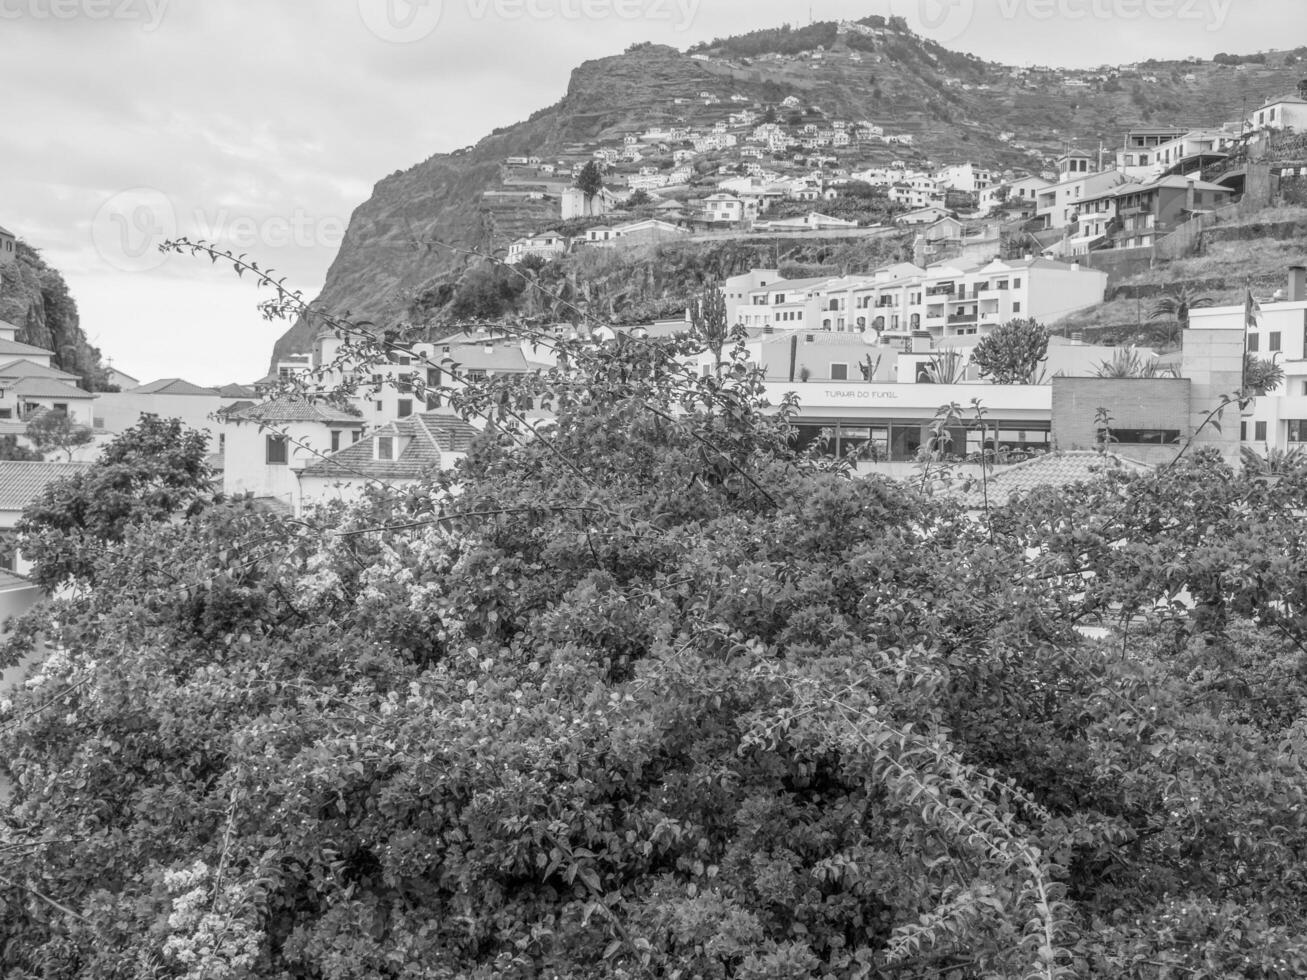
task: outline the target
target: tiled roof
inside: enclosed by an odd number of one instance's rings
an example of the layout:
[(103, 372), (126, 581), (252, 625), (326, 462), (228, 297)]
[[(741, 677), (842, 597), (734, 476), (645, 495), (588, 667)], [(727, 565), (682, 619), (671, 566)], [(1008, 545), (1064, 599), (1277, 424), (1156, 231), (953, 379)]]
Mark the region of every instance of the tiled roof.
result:
[(163, 378), (138, 386), (130, 391), (135, 394), (199, 395), (212, 396), (218, 394), (217, 389), (200, 386), (179, 378)]
[[(347, 479), (351, 477), (382, 479), (416, 479), (447, 464), (445, 458), (448, 453), (465, 453), (480, 432), (473, 426), (458, 418), (437, 413), (422, 413), (398, 420), (380, 428), (358, 442), (305, 467), (303, 476)], [(390, 437), (396, 440), (395, 449), (400, 450), (398, 458), (391, 460), (375, 459), (375, 440), (380, 437)]]
[[(991, 506), (1003, 505), (1014, 494), (1027, 492), (1040, 487), (1062, 487), (1093, 480), (1110, 471), (1145, 473), (1153, 470), (1150, 466), (1112, 453), (1102, 454), (1095, 451), (1054, 451), (990, 473), (988, 481), (988, 499)], [(982, 507), (985, 501), (985, 489), (979, 476), (970, 476), (951, 488), (951, 493), (968, 507)]]
[(59, 369), (42, 365), (27, 359), (19, 358), (0, 363), (0, 378), (31, 378), (36, 377), (70, 381), (80, 381), (80, 376), (72, 373), (63, 371)]
[(286, 395), (262, 403), (228, 413), (227, 417), (232, 420), (242, 421), (277, 422), (309, 421), (314, 422), (363, 424), (361, 417), (305, 398)]
[(95, 399), (95, 395), (52, 378), (22, 377), (7, 388), (19, 395), (31, 398), (83, 399)]
[(54, 354), (50, 350), (19, 342), (0, 339), (0, 357), (12, 358), (33, 355), (43, 355), (50, 356)]
[(37, 462), (0, 460), (0, 510), (21, 510), (34, 500), (46, 485), (58, 479), (79, 473), (89, 468), (93, 464), (81, 462)]
[(13, 233), (4, 228), (5, 227), (0, 226), (0, 234), (4, 234), (13, 237)]
[(256, 399), (258, 395), (257, 391), (251, 386), (232, 383), (222, 386), (217, 389), (218, 394), (225, 398), (252, 399)]

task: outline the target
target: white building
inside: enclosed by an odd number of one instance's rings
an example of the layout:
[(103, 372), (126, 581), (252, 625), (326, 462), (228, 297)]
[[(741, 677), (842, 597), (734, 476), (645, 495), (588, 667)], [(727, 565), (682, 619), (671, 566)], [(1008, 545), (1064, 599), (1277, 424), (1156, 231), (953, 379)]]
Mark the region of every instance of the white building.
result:
[(1241, 418), (1240, 429), (1243, 444), (1263, 454), (1271, 450), (1307, 450), (1307, 267), (1295, 266), (1289, 269), (1286, 286), (1273, 301), (1261, 300), (1250, 324), (1246, 305), (1194, 309), (1190, 311), (1190, 330), (1246, 328), (1246, 349), (1250, 355), (1277, 363), (1284, 371), (1284, 381), (1277, 389), (1255, 398)]
[(505, 262), (510, 265), (515, 265), (527, 257), (533, 255), (548, 261), (566, 252), (568, 243), (567, 239), (552, 230), (518, 239), (510, 244)]
[(229, 495), (252, 494), (255, 498), (266, 499), (293, 510), (298, 499), (298, 470), (359, 440), (366, 426), (363, 418), (308, 398), (282, 396), (225, 414), (223, 424), (224, 460), (223, 491)]

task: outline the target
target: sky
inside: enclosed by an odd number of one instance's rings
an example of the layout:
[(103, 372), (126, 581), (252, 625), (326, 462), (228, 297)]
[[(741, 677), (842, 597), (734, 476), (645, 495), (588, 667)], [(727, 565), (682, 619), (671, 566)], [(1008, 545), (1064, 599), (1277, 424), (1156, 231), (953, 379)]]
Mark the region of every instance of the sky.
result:
[(0, 223), (36, 248), (67, 278), (88, 336), (118, 368), (144, 381), (180, 376), (201, 384), (251, 381), (265, 374), (273, 342), (288, 324), (262, 320), (256, 305), (266, 294), (207, 258), (159, 253), (154, 244), (167, 237), (205, 238), (246, 253), (311, 298), (319, 291), (355, 207), (367, 200), (376, 181), (436, 154), (468, 145), (562, 97), (574, 66), (645, 40), (685, 48), (697, 42), (765, 27), (875, 15), (903, 15), (916, 30), (950, 47), (1003, 63), (1078, 66), (1289, 48), (1307, 43), (1301, 0), (594, 0), (0, 0)]

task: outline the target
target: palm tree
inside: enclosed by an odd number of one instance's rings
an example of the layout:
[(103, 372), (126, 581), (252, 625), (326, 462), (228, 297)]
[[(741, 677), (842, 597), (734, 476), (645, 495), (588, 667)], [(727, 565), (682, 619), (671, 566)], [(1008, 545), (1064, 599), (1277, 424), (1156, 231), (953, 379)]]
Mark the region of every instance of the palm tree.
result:
[[(1190, 310), (1212, 306), (1214, 302), (1210, 296), (1198, 293), (1185, 284), (1171, 288), (1159, 298), (1148, 314), (1148, 320), (1171, 320), (1177, 322), (1180, 334), (1189, 326)], [(1178, 344), (1179, 338), (1178, 332), (1174, 339)]]

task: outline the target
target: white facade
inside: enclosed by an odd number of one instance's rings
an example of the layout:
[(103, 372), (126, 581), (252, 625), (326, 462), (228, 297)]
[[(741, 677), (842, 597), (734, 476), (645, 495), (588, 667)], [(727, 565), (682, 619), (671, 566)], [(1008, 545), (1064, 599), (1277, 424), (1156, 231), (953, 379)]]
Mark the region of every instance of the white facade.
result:
[(1272, 360), (1284, 370), (1284, 381), (1276, 390), (1255, 398), (1242, 416), (1240, 425), (1242, 444), (1264, 454), (1269, 451), (1307, 450), (1307, 269), (1296, 267), (1290, 270), (1287, 287), (1282, 293), (1286, 298), (1280, 301), (1260, 301), (1260, 312), (1255, 312), (1255, 324), (1248, 324), (1248, 311), (1245, 305), (1195, 309), (1190, 312), (1190, 329), (1246, 329), (1246, 348), (1249, 354), (1265, 360)]

